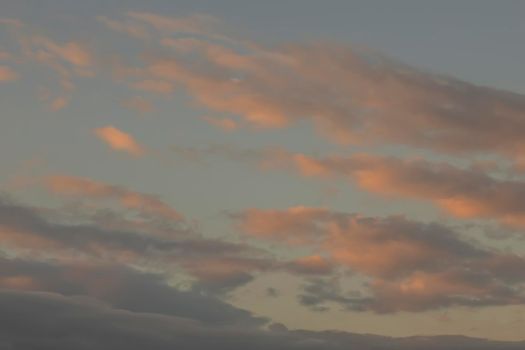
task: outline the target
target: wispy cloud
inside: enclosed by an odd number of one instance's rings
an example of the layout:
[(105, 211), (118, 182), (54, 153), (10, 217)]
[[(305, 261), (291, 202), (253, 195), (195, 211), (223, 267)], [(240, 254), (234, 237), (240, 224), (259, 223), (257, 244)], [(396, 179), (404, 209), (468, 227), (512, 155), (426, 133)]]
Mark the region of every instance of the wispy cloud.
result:
[(90, 179), (63, 175), (49, 176), (45, 181), (45, 185), (52, 191), (59, 194), (82, 198), (111, 199), (115, 200), (121, 205), (126, 208), (135, 210), (146, 215), (157, 215), (164, 218), (177, 221), (183, 220), (183, 215), (169, 205), (162, 201), (157, 196), (136, 192), (120, 186), (116, 186), (94, 181)]
[(493, 177), (478, 169), (467, 169), (458, 167), (445, 163), (433, 162), (420, 159), (409, 160), (400, 158), (361, 154), (344, 157), (332, 157), (320, 158), (312, 157), (301, 154), (291, 154), (287, 156), (284, 152), (281, 157), (289, 160), (283, 166), (291, 166), (304, 176), (327, 177), (339, 177), (349, 179), (355, 182), (362, 188), (378, 194), (422, 199), (430, 201), (456, 217), (465, 218), (491, 218), (505, 224), (521, 227), (525, 224), (525, 203), (522, 199), (525, 188), (525, 183), (519, 180), (507, 180)]

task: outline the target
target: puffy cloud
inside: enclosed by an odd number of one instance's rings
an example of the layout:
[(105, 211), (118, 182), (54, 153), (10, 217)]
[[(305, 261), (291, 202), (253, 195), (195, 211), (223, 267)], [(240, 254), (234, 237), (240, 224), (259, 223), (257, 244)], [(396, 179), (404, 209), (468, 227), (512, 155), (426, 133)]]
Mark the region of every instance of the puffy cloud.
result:
[(302, 300), (304, 304), (323, 309), (323, 302), (337, 302), (352, 310), (371, 310), (376, 312), (419, 311), (460, 305), (467, 306), (525, 304), (525, 274), (519, 272), (521, 266), (525, 267), (525, 257), (504, 253), (463, 240), (458, 232), (439, 224), (427, 224), (396, 216), (382, 218), (335, 212), (324, 209), (299, 207), (282, 210), (259, 210), (253, 209), (234, 215), (240, 229), (259, 238), (287, 242), (293, 246), (300, 245), (328, 255), (334, 263), (329, 263), (321, 257), (313, 257), (301, 261), (305, 266), (322, 268), (321, 263), (327, 262), (326, 268), (332, 264), (348, 268), (368, 280), (358, 294), (346, 295), (331, 287), (327, 280), (319, 280), (307, 288)]
[(128, 153), (134, 156), (140, 156), (145, 154), (145, 148), (136, 141), (133, 136), (118, 129), (112, 126), (106, 126), (95, 130), (96, 135), (105, 142), (112, 148), (119, 151), (123, 151)]

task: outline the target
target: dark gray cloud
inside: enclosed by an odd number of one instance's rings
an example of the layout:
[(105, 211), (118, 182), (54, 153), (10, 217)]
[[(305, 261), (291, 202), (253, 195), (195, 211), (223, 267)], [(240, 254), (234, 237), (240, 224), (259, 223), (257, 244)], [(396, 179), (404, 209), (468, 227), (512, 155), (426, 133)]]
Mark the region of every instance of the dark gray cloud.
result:
[(34, 290), (57, 293), (69, 296), (87, 296), (101, 300), (116, 308), (136, 312), (151, 313), (176, 316), (200, 321), (206, 324), (225, 325), (235, 325), (243, 327), (251, 327), (261, 325), (267, 321), (263, 318), (256, 317), (249, 312), (235, 307), (220, 300), (213, 296), (207, 295), (195, 290), (181, 290), (168, 284), (166, 280), (167, 276), (155, 273), (141, 272), (127, 266), (111, 264), (58, 264), (18, 259), (0, 258), (0, 288), (15, 288), (19, 290)]
[(524, 348), (525, 343), (500, 342), (456, 336), (394, 338), (338, 332), (289, 331), (284, 327), (270, 327), (271, 330), (233, 328), (229, 327), (211, 327), (185, 318), (147, 313), (138, 313), (116, 309), (95, 300), (83, 297), (66, 297), (52, 293), (0, 290), (0, 349), (32, 350), (37, 349), (67, 350), (72, 349), (157, 349), (188, 349), (203, 350), (212, 348), (234, 350), (254, 349), (265, 350), (269, 349), (326, 350), (358, 349), (367, 350), (414, 350), (424, 348), (430, 350), (448, 350), (452, 349), (473, 350), (516, 350)]
[(186, 232), (182, 235), (176, 235), (172, 238), (155, 235), (139, 226), (135, 229), (129, 228), (124, 230), (105, 227), (98, 222), (91, 221), (76, 223), (65, 222), (55, 217), (61, 215), (50, 215), (46, 209), (26, 207), (0, 198), (0, 233), (5, 249), (9, 249), (22, 256), (29, 256), (35, 259), (49, 259), (117, 262), (125, 264), (154, 265), (165, 270), (178, 268), (194, 279), (200, 290), (209, 287), (209, 292), (222, 292), (238, 286), (251, 280), (251, 276), (255, 271), (267, 268), (275, 263), (267, 253), (244, 244), (233, 243), (222, 240), (205, 238), (197, 232)]

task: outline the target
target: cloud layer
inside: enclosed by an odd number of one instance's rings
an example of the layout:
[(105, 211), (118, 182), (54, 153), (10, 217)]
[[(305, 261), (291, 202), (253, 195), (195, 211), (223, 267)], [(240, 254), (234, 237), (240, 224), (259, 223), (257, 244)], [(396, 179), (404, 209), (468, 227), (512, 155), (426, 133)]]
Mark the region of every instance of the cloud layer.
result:
[[(336, 291), (328, 280), (316, 279), (314, 285), (307, 288), (301, 300), (307, 305), (318, 307), (326, 302), (336, 302), (351, 310), (370, 310), (381, 313), (404, 311), (422, 311), (453, 306), (476, 306), (521, 304), (525, 302), (524, 283), (525, 275), (521, 272), (525, 266), (525, 260), (522, 256), (501, 252), (463, 240), (457, 232), (443, 225), (420, 223), (401, 216), (383, 217), (368, 217), (358, 214), (341, 213), (318, 208), (295, 207), (284, 210), (261, 210), (253, 209), (234, 215), (240, 230), (261, 239), (286, 242), (292, 247), (309, 247), (328, 258), (322, 260), (331, 262), (363, 276), (367, 281), (363, 287), (345, 296)], [(322, 262), (317, 260), (310, 261), (316, 265)]]

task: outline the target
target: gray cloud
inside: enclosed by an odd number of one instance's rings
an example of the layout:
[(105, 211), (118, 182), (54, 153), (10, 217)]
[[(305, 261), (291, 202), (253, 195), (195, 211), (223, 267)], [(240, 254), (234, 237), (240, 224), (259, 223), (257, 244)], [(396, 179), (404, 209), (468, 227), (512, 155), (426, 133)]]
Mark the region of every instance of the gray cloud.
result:
[(401, 311), (418, 312), (435, 309), (457, 306), (475, 307), (493, 305), (516, 305), (525, 303), (525, 258), (521, 255), (507, 253), (463, 239), (458, 231), (441, 224), (418, 222), (401, 216), (379, 217), (368, 217), (353, 213), (335, 212), (320, 208), (293, 207), (282, 210), (262, 210), (252, 209), (232, 215), (238, 224), (240, 230), (260, 239), (283, 242), (292, 248), (306, 247), (329, 257), (332, 265), (358, 274), (363, 281), (357, 293), (340, 290), (331, 278), (335, 274), (325, 273), (325, 278), (310, 279), (300, 297), (301, 303), (318, 311), (324, 311), (331, 302), (341, 305), (346, 309), (361, 311), (369, 310), (379, 313), (391, 313)]
[(266, 349), (335, 350), (353, 348), (368, 350), (414, 350), (423, 348), (431, 350), (442, 350), (454, 348), (484, 350), (515, 350), (524, 348), (524, 343), (500, 342), (456, 336), (394, 338), (338, 332), (289, 331), (284, 327), (269, 327), (273, 330), (255, 330), (224, 327), (211, 327), (185, 318), (144, 313), (137, 313), (115, 309), (89, 298), (67, 297), (52, 293), (41, 293), (0, 290), (0, 349), (51, 349), (55, 350), (68, 349), (142, 349), (146, 348), (165, 349), (172, 349), (176, 348), (202, 350), (211, 348), (220, 349)]
[(311, 121), (332, 140), (352, 143), (401, 144), (456, 154), (488, 152), (518, 158), (524, 145), (521, 135), (525, 129), (525, 122), (522, 117), (525, 107), (525, 96), (516, 93), (480, 86), (441, 75), (425, 72), (401, 63), (370, 50), (356, 49), (352, 47), (327, 43), (306, 44), (288, 43), (275, 47), (263, 47), (252, 42), (237, 50), (209, 41), (184, 38), (170, 42), (171, 52), (149, 61), (145, 71), (155, 78), (167, 79), (184, 85), (197, 100), (214, 111), (236, 114), (249, 123), (265, 127), (283, 127), (301, 120)]
[(169, 285), (166, 280), (168, 276), (156, 273), (141, 272), (127, 266), (111, 264), (82, 264), (78, 263), (58, 264), (19, 259), (0, 258), (0, 288), (6, 288), (57, 293), (68, 296), (88, 296), (102, 301), (116, 308), (136, 312), (151, 313), (181, 317), (199, 321), (205, 324), (226, 325), (235, 325), (241, 327), (251, 327), (263, 324), (266, 320), (262, 318), (256, 317), (247, 311), (239, 309), (224, 302), (215, 297), (192, 290), (185, 291)]

